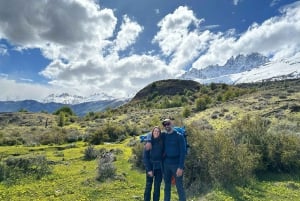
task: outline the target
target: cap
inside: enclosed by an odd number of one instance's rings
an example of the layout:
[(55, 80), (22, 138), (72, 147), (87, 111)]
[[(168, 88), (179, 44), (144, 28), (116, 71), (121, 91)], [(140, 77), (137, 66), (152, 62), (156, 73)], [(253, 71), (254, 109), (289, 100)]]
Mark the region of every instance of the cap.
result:
[(171, 123), (171, 120), (169, 119), (165, 119), (162, 121), (162, 125), (165, 125), (165, 123)]

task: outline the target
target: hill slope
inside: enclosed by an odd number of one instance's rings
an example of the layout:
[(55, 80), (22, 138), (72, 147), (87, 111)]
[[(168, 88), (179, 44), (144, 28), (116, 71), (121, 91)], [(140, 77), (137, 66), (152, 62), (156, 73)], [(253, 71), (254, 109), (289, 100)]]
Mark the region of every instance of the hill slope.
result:
[(201, 85), (198, 82), (190, 80), (169, 79), (167, 80), (163, 80), (154, 82), (148, 85), (137, 93), (132, 100), (132, 101), (141, 100), (147, 98), (148, 96), (152, 96), (155, 94), (163, 95), (168, 96), (168, 95), (173, 96), (179, 94), (177, 95), (182, 95), (187, 91), (194, 91), (194, 92), (199, 90)]

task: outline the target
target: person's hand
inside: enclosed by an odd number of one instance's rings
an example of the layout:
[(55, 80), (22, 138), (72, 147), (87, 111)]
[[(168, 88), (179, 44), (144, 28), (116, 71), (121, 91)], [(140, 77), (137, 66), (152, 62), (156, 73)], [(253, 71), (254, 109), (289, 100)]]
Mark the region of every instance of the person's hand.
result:
[(145, 145), (145, 148), (147, 151), (152, 149), (152, 144), (149, 142), (148, 141)]
[(147, 171), (148, 176), (153, 177), (153, 171), (149, 171), (148, 173)]
[(179, 177), (183, 175), (183, 170), (184, 169), (178, 168), (176, 172), (176, 176)]

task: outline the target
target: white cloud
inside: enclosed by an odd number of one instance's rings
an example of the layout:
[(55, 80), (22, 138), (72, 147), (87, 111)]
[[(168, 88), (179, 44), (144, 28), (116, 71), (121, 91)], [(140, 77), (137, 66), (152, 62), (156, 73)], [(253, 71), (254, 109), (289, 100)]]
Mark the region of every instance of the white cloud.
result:
[(19, 83), (14, 80), (11, 80), (4, 77), (0, 77), (1, 95), (1, 100), (25, 100), (27, 99), (40, 100), (45, 97), (52, 93), (60, 93), (61, 91), (60, 92), (56, 90), (49, 87), (46, 87), (42, 85), (27, 83)]
[(116, 51), (121, 50), (125, 50), (126, 48), (134, 43), (136, 39), (139, 34), (143, 29), (139, 24), (129, 19), (128, 16), (124, 16), (123, 18), (123, 22), (121, 26), (120, 30), (115, 41)]
[(1, 44), (0, 45), (0, 56), (3, 55), (1, 56), (8, 55), (7, 47), (5, 45)]
[(183, 43), (182, 42), (188, 34), (190, 25), (195, 25), (193, 26), (197, 27), (201, 21), (196, 18), (192, 10), (190, 10), (186, 7), (180, 6), (171, 14), (169, 14), (162, 19), (158, 24), (160, 28), (159, 32), (156, 35), (153, 40), (154, 43), (158, 43), (164, 55), (169, 56), (177, 50), (179, 44)]
[(276, 5), (281, 1), (279, 0), (272, 0), (271, 4), (270, 2), (270, 7), (272, 7)]

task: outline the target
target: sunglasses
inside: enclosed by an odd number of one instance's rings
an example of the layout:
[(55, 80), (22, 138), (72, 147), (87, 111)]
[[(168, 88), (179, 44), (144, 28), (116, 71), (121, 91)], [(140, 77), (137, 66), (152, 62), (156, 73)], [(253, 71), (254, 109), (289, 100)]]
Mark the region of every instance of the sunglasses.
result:
[(164, 123), (163, 126), (169, 126), (171, 124), (167, 122), (168, 123)]

